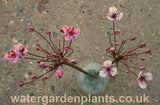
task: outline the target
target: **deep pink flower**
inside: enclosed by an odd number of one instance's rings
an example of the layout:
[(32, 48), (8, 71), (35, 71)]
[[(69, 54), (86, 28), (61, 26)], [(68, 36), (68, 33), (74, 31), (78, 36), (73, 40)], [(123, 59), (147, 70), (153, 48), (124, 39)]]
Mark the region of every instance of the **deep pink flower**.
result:
[(27, 46), (29, 45), (25, 46), (20, 43), (16, 44), (18, 45), (14, 45), (14, 48), (17, 52), (17, 49), (19, 53), (19, 57), (23, 57), (27, 55), (29, 51), (28, 48), (29, 50), (29, 46)]
[(106, 77), (108, 75), (110, 77), (114, 77), (116, 75), (117, 71), (117, 70), (112, 63), (112, 61), (108, 60), (106, 61), (105, 61), (103, 66), (101, 66), (101, 70), (102, 69), (99, 73), (100, 76), (102, 77)]
[(19, 54), (18, 50), (16, 51), (11, 49), (10, 52), (6, 53), (4, 56), (5, 59), (10, 60), (12, 60), (9, 62), (13, 63), (16, 63), (17, 62), (19, 58)]
[(58, 70), (56, 71), (56, 75), (58, 78), (62, 78), (63, 74), (63, 69)]
[(140, 87), (144, 89), (147, 87), (146, 83), (150, 81), (152, 78), (152, 74), (150, 73), (146, 73), (143, 71), (139, 73), (138, 77), (137, 81), (138, 79), (139, 85)]
[(123, 13), (121, 11), (121, 13), (118, 11), (117, 10), (115, 7), (110, 7), (109, 9), (109, 13), (107, 14), (107, 18), (110, 20), (115, 21), (119, 20), (123, 17)]
[(62, 27), (61, 26), (60, 31), (64, 33), (62, 34), (64, 37), (66, 41), (68, 41), (72, 39), (74, 39), (75, 40), (78, 35), (79, 35), (80, 31), (79, 29), (75, 29), (73, 25), (72, 27), (67, 26), (63, 26), (65, 27)]

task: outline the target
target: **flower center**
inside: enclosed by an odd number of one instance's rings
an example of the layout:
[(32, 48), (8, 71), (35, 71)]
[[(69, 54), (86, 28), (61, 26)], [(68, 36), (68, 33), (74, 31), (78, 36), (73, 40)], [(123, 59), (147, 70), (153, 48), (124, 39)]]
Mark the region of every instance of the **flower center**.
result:
[(111, 67), (107, 67), (106, 70), (106, 71), (110, 72), (108, 71), (111, 71)]
[(115, 19), (117, 16), (116, 12), (115, 14), (114, 12), (112, 15), (112, 19), (113, 17)]
[(12, 49), (11, 52), (8, 52), (8, 57), (11, 58), (16, 57), (16, 54)]
[(145, 76), (141, 76), (140, 79), (141, 81), (145, 81), (145, 79), (146, 81)]

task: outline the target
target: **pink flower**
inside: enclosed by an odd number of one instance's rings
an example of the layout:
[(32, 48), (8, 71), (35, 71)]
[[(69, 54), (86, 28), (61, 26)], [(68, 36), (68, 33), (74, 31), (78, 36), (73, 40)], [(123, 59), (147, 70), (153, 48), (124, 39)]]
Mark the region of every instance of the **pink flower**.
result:
[(99, 73), (100, 76), (102, 77), (106, 77), (108, 75), (110, 77), (114, 77), (116, 75), (117, 71), (117, 70), (112, 63), (112, 61), (108, 60), (106, 61), (105, 61), (103, 66), (101, 66), (101, 70), (102, 69)]
[(19, 52), (11, 49), (10, 52), (6, 53), (4, 56), (5, 59), (10, 60), (12, 60), (9, 62), (13, 63), (16, 63), (18, 61), (19, 57)]
[(138, 79), (139, 85), (142, 89), (144, 89), (148, 86), (145, 84), (150, 81), (152, 78), (152, 74), (150, 73), (146, 73), (143, 71), (139, 73), (138, 77), (137, 81)]
[(63, 69), (58, 70), (56, 71), (56, 75), (59, 79), (60, 78), (63, 76)]
[(60, 30), (60, 31), (64, 33), (62, 34), (65, 38), (66, 41), (68, 41), (72, 39), (74, 39), (75, 40), (78, 35), (79, 35), (80, 31), (79, 29), (75, 29), (73, 25), (72, 27), (67, 26), (63, 26), (65, 27), (61, 27)]
[(110, 7), (109, 9), (109, 13), (107, 14), (107, 18), (110, 20), (115, 21), (119, 20), (123, 17), (123, 13), (121, 11), (121, 13), (118, 11), (117, 10), (115, 7)]
[(20, 43), (16, 44), (18, 45), (14, 45), (14, 49), (17, 50), (18, 50), (19, 54), (19, 57), (23, 57), (27, 55), (29, 51), (28, 52), (29, 46), (27, 46), (29, 45), (25, 46)]

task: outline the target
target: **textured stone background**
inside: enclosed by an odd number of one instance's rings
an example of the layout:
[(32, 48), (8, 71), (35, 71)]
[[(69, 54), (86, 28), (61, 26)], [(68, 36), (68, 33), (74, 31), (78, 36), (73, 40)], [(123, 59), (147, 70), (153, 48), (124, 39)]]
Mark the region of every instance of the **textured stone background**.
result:
[[(72, 24), (81, 29), (81, 34), (79, 35), (77, 40), (73, 42), (73, 48), (75, 49), (75, 53), (71, 56), (78, 61), (80, 66), (90, 62), (97, 62), (101, 64), (105, 60), (109, 58), (103, 56), (106, 45), (109, 44), (107, 38), (107, 33), (111, 32), (112, 22), (106, 19), (106, 14), (110, 6), (115, 6), (125, 14), (122, 20), (116, 23), (116, 29), (121, 29), (121, 37), (118, 37), (120, 41), (123, 38), (129, 37), (131, 35), (135, 35), (137, 38), (136, 42), (147, 41), (147, 47), (151, 48), (152, 52), (152, 56), (147, 56), (147, 60), (145, 62), (141, 62), (137, 61), (137, 63), (144, 63), (147, 67), (147, 71), (152, 72), (153, 76), (152, 82), (148, 83), (147, 89), (143, 90), (139, 87), (135, 77), (131, 74), (119, 73), (113, 80), (111, 78), (105, 91), (97, 95), (98, 96), (107, 94), (110, 96), (112, 95), (116, 97), (129, 95), (133, 96), (140, 96), (144, 94), (150, 96), (150, 103), (133, 103), (133, 105), (160, 105), (159, 99), (160, 95), (160, 78), (159, 74), (160, 60), (159, 55), (160, 51), (159, 48), (160, 44), (159, 40), (160, 36), (160, 11), (160, 0), (0, 0), (0, 53), (1, 56), (0, 61), (0, 105), (14, 105), (12, 102), (11, 101), (10, 96), (18, 96), (29, 94), (32, 96), (41, 96), (45, 95), (54, 96), (59, 95), (61, 96), (65, 94), (74, 96), (81, 95), (88, 95), (80, 90), (78, 86), (76, 81), (77, 73), (73, 68), (65, 67), (65, 72), (63, 78), (61, 79), (54, 77), (47, 81), (44, 86), (41, 80), (37, 81), (33, 84), (26, 85), (22, 88), (17, 85), (17, 81), (22, 80), (27, 81), (31, 78), (27, 78), (33, 74), (39, 75), (43, 73), (43, 70), (38, 67), (39, 66), (29, 60), (21, 60), (15, 64), (11, 64), (3, 58), (4, 54), (15, 44), (19, 42), (21, 43), (30, 45), (31, 52), (34, 52), (34, 47), (32, 46), (36, 43), (46, 43), (34, 33), (34, 34), (28, 32), (27, 29), (28, 26), (34, 26), (38, 30), (44, 33), (49, 28), (52, 32), (54, 38), (61, 38), (61, 34), (58, 29), (60, 26), (67, 25), (71, 26)], [(107, 105), (129, 105), (132, 103), (107, 103)], [(28, 104), (26, 103), (16, 103), (15, 105), (37, 105), (41, 105), (41, 103)], [(85, 105), (106, 105), (103, 103), (85, 103)], [(67, 103), (64, 105), (80, 105), (73, 103)], [(54, 105), (60, 105), (63, 103), (54, 103)], [(137, 43), (129, 43), (128, 47), (129, 46)]]

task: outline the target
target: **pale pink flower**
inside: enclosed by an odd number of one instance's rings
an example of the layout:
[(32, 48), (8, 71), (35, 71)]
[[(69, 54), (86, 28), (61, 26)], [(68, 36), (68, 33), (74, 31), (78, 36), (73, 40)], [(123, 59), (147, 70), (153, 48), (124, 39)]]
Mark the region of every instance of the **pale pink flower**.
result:
[(80, 30), (79, 29), (75, 29), (73, 25), (72, 27), (67, 26), (63, 26), (65, 27), (62, 27), (61, 26), (60, 31), (64, 33), (62, 34), (64, 37), (66, 41), (68, 41), (72, 39), (75, 40), (78, 35), (80, 34)]
[(18, 45), (14, 45), (14, 48), (17, 52), (17, 49), (19, 53), (19, 57), (23, 57), (27, 55), (29, 51), (28, 52), (29, 46), (27, 46), (29, 45), (25, 46), (20, 43), (16, 44)]
[(123, 17), (123, 13), (118, 11), (117, 10), (115, 7), (110, 7), (109, 9), (109, 13), (107, 14), (107, 18), (110, 20), (115, 21), (119, 20)]
[(16, 63), (18, 61), (19, 57), (19, 52), (11, 49), (10, 52), (6, 53), (4, 56), (5, 59), (10, 60), (12, 60), (9, 62), (13, 63)]
[(63, 74), (63, 69), (58, 70), (56, 71), (56, 75), (58, 78), (62, 78)]
[(150, 81), (152, 78), (152, 74), (150, 73), (146, 73), (143, 71), (139, 73), (138, 77), (137, 81), (138, 79), (139, 85), (142, 89), (144, 89), (148, 86), (145, 84)]
[(104, 62), (103, 66), (101, 66), (101, 70), (102, 69), (99, 73), (100, 76), (102, 77), (106, 77), (108, 75), (110, 77), (114, 77), (116, 75), (117, 71), (117, 70), (112, 63), (112, 61), (108, 60)]

